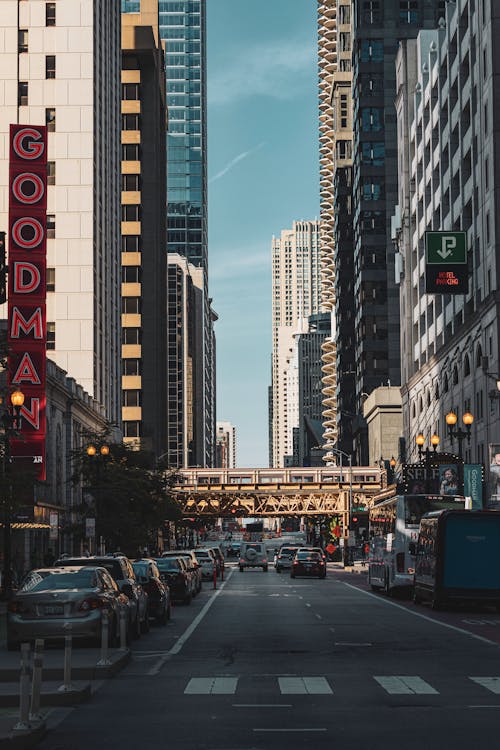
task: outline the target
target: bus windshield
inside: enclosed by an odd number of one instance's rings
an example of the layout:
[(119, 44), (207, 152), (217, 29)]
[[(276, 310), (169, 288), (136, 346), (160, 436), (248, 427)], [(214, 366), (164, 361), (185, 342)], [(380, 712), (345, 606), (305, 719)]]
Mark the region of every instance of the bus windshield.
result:
[(423, 495), (411, 496), (405, 496), (404, 513), (405, 511), (405, 527), (415, 526), (418, 527), (421, 519), (424, 514), (435, 511), (451, 509), (465, 509), (465, 498), (458, 496), (449, 497), (439, 496), (427, 496)]

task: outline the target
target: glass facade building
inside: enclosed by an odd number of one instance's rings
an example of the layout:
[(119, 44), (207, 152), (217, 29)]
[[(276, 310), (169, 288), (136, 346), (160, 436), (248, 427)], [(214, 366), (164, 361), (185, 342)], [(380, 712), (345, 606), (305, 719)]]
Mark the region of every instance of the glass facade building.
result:
[(194, 265), (207, 269), (206, 133), (206, 57), (205, 40), (206, 19), (205, 0), (160, 0), (160, 36), (166, 43), (167, 104), (169, 121), (167, 138), (168, 232), (168, 251), (185, 257)]

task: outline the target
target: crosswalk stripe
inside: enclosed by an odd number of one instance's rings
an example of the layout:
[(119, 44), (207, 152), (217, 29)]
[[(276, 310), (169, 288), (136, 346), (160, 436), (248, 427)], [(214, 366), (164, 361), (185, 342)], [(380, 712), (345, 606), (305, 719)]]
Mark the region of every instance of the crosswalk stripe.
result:
[(375, 679), (387, 693), (396, 695), (397, 694), (438, 694), (438, 691), (418, 676), (374, 676)]
[(326, 679), (323, 677), (278, 677), (281, 694), (324, 694), (322, 695), (332, 694), (332, 690)]
[(184, 691), (185, 694), (207, 694), (230, 695), (235, 694), (238, 681), (238, 678), (222, 677), (213, 677), (211, 678), (191, 678), (188, 683)]
[(500, 694), (500, 677), (469, 677), (470, 680), (484, 687), (488, 690), (495, 694)]

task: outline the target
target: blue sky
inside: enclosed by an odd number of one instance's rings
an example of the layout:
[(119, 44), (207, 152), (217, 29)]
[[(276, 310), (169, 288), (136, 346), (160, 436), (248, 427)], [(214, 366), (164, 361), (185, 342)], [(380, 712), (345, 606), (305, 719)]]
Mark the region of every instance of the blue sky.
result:
[(217, 419), (231, 421), (237, 429), (237, 465), (242, 466), (268, 466), (268, 387), (270, 383), (271, 323), (271, 239), (297, 220), (319, 217), (319, 166), (317, 113), (316, 0), (207, 0), (208, 80), (209, 272), (209, 285), (214, 307), (220, 318), (216, 325), (217, 347)]

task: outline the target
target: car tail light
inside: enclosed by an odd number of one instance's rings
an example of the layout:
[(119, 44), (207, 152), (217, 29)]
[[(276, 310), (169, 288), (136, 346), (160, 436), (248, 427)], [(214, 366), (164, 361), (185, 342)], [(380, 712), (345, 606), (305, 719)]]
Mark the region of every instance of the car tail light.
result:
[(404, 568), (404, 560), (405, 556), (404, 552), (403, 552), (396, 554), (396, 562), (397, 572), (399, 573), (403, 573), (405, 569)]
[(95, 598), (88, 598), (83, 600), (78, 607), (79, 611), (87, 611), (94, 610), (107, 607), (107, 603), (103, 600)]
[(299, 564), (299, 562), (298, 561), (294, 561), (293, 564), (293, 566), (298, 566)]

